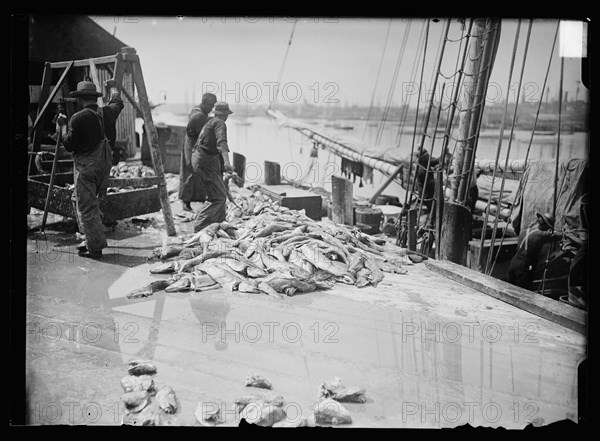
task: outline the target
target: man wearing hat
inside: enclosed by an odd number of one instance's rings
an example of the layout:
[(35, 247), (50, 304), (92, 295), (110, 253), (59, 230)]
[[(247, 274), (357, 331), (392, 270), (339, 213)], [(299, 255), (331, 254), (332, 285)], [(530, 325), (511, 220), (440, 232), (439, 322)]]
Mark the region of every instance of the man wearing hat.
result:
[(205, 193), (202, 183), (198, 177), (193, 171), (192, 160), (192, 150), (203, 127), (209, 119), (209, 114), (217, 101), (217, 97), (212, 93), (205, 93), (202, 97), (202, 101), (200, 105), (193, 108), (190, 113), (186, 129), (186, 136), (181, 157), (180, 171), (179, 198), (182, 202), (184, 211), (192, 211), (191, 202), (196, 201), (205, 202)]
[(225, 221), (227, 192), (223, 179), (223, 173), (233, 171), (229, 158), (229, 149), (227, 141), (227, 129), (225, 123), (229, 114), (233, 113), (226, 102), (216, 102), (212, 112), (215, 116), (206, 123), (202, 129), (194, 146), (192, 157), (192, 164), (194, 172), (199, 176), (204, 186), (207, 198), (207, 202), (197, 214), (194, 229), (197, 232), (212, 223)]
[(94, 83), (89, 81), (81, 81), (70, 95), (77, 98), (82, 108), (72, 116), (67, 127), (67, 117), (61, 113), (56, 123), (62, 134), (63, 144), (66, 150), (73, 153), (74, 173), (74, 186), (73, 198), (76, 204), (77, 218), (80, 230), (85, 236), (85, 242), (78, 246), (80, 256), (98, 259), (102, 257), (102, 249), (107, 246), (99, 205), (99, 197), (105, 196), (112, 159), (111, 149), (114, 148), (116, 137), (116, 120), (124, 106), (114, 80), (109, 80), (105, 84), (111, 90), (111, 98), (108, 104), (102, 107), (97, 106), (97, 98), (103, 95), (98, 92)]
[(530, 289), (532, 284), (533, 271), (540, 258), (545, 259), (546, 256), (541, 256), (541, 252), (545, 245), (555, 240), (559, 237), (554, 231), (554, 216), (549, 213), (536, 213), (537, 220), (537, 224), (531, 226), (519, 234), (517, 251), (510, 263), (507, 276), (508, 282), (526, 289)]

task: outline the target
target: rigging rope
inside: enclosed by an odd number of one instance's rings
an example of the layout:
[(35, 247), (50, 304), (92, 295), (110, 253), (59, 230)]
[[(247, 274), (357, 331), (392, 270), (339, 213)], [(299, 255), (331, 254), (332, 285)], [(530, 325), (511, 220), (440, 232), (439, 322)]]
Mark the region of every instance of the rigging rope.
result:
[(382, 52), (377, 74), (375, 83), (373, 91), (370, 105), (367, 117), (365, 126), (362, 137), (363, 141), (366, 134), (368, 123), (370, 119), (374, 104), (376, 90), (378, 84), (382, 66), (388, 42), (392, 21), (392, 19), (390, 19), (387, 30), (384, 46)]
[[(397, 147), (401, 147), (401, 140), (406, 123), (407, 118), (409, 109), (413, 94), (410, 94), (408, 101), (403, 107), (402, 111), (395, 144)], [(424, 40), (425, 25), (423, 25), (421, 29), (421, 33), (419, 39), (416, 52), (418, 54), (415, 58), (413, 65), (409, 84), (414, 84), (416, 75), (417, 74), (421, 51), (423, 46)]]
[[(531, 18), (529, 22), (528, 30), (525, 44), (521, 69), (518, 85), (519, 85), (515, 99), (515, 109), (514, 109), (510, 135), (505, 159), (504, 170), (508, 169), (509, 158), (514, 132), (519, 102), (522, 81), (525, 68), (533, 21)], [(486, 274), (490, 274), (493, 267), (490, 267), (491, 263), (499, 218), (500, 217), (498, 212), (494, 218), (494, 222), (490, 244), (490, 252), (488, 253), (486, 265)], [(504, 172), (502, 175), (500, 190), (498, 197), (498, 207), (500, 210), (501, 206), (506, 178), (506, 174)], [(506, 229), (508, 227), (508, 223), (505, 228)], [(488, 273), (488, 267), (490, 268)]]
[[(436, 60), (437, 66), (435, 69), (435, 79), (431, 82), (433, 82), (433, 88), (425, 119), (424, 118), (423, 134), (419, 148), (418, 159), (421, 157), (426, 137), (424, 136), (427, 132), (429, 120), (433, 106), (433, 102), (435, 94), (438, 79), (437, 75), (441, 69), (441, 64), (443, 57), (444, 52), (446, 45), (446, 39), (449, 31), (450, 19), (447, 19), (443, 33), (443, 41), (439, 58)], [(417, 177), (416, 171), (414, 176), (411, 191), (414, 195), (414, 193)], [(428, 168), (427, 168), (425, 179), (427, 179)], [(431, 159), (431, 155), (429, 155), (429, 160)], [(426, 183), (424, 181), (424, 186)]]
[[(412, 169), (412, 165), (414, 153), (414, 149), (417, 130), (418, 119), (419, 113), (419, 107), (423, 80), (428, 42), (430, 21), (428, 19), (426, 25), (425, 40), (423, 50), (422, 66), (421, 71), (417, 104), (415, 118), (415, 123), (412, 142), (410, 159), (409, 161), (408, 176), (408, 180), (410, 180), (410, 173)], [(405, 197), (403, 206), (406, 207), (408, 199), (409, 188), (409, 184), (410, 183), (406, 182), (407, 187), (405, 193)]]
[[(474, 23), (474, 19), (470, 19), (468, 31), (467, 32), (460, 70), (457, 69), (459, 75), (452, 99), (446, 126), (445, 135), (446, 138), (442, 145), (441, 162), (440, 166), (443, 171), (444, 169), (449, 140), (454, 129), (453, 124), (455, 113), (457, 106), (459, 93), (462, 91), (463, 85), (462, 77), (465, 68), (472, 28)], [(456, 142), (453, 149), (452, 158), (454, 155), (456, 146)], [(458, 65), (458, 59), (460, 56), (460, 49), (457, 56), (457, 67)], [(445, 182), (444, 188), (448, 187), (448, 182)], [(447, 175), (447, 180), (449, 177), (449, 172)]]
[[(423, 184), (421, 193), (419, 209), (417, 219), (420, 219), (423, 204), (425, 196), (425, 190), (427, 186), (427, 182), (432, 159), (434, 150), (435, 142), (435, 138), (433, 138), (431, 146), (431, 151), (428, 157), (428, 161), (427, 166), (425, 170), (425, 178)], [(438, 110), (435, 127), (436, 132), (437, 131), (441, 114), (441, 106)], [(440, 101), (443, 100), (443, 94), (445, 87), (445, 83), (442, 83), (441, 92), (441, 96)], [(426, 225), (433, 210), (432, 207), (428, 212), (427, 219), (424, 225)], [(416, 172), (415, 174), (415, 181), (416, 179)]]
[[(519, 19), (517, 26), (515, 38), (509, 71), (509, 75), (507, 85), (507, 94), (505, 102), (505, 107), (500, 127), (500, 132), (494, 168), (487, 205), (484, 214), (484, 218), (482, 228), (480, 247), (480, 250), (483, 250), (484, 246), (490, 207), (493, 191), (494, 184), (498, 168), (499, 159), (503, 136), (504, 128), (508, 111), (508, 92), (510, 89), (518, 45), (522, 19)], [(479, 260), (478, 264), (481, 265), (482, 258), (482, 254), (480, 251), (478, 259)], [(500, 208), (500, 200), (499, 202), (499, 210)]]
[[(527, 166), (529, 156), (540, 111), (552, 62), (554, 52), (560, 26), (560, 22), (559, 20), (556, 30), (551, 50), (550, 49), (548, 64), (536, 112), (532, 129), (524, 161), (525, 166)], [(514, 202), (518, 200), (521, 196), (521, 194), (524, 189), (524, 185), (527, 175), (524, 170), (520, 178), (519, 182), (513, 202), (510, 207), (507, 217), (507, 228), (512, 222), (512, 214), (515, 206)], [(506, 233), (506, 229), (504, 229), (501, 237), (500, 244), (495, 256), (490, 273), (493, 272), (494, 266), (500, 252)]]
[(272, 109), (272, 108), (275, 103), (277, 99), (284, 70), (287, 59), (291, 45), (296, 25), (297, 21), (294, 21), (286, 50), (281, 68), (278, 77), (277, 81), (277, 85), (274, 98), (272, 103), (270, 103), (268, 109)]
[(407, 27), (405, 29), (403, 39), (396, 63), (391, 84), (387, 95), (386, 104), (379, 128), (376, 136), (375, 145), (379, 145), (384, 132), (385, 124), (387, 120), (391, 106), (392, 99), (394, 94), (397, 81), (398, 75), (404, 54), (412, 22), (409, 22)]

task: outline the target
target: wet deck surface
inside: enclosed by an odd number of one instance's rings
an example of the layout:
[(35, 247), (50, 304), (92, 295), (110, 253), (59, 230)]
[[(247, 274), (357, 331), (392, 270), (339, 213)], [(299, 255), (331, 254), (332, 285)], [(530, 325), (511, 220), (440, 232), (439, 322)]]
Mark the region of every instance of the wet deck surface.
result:
[[(528, 313), (432, 273), (422, 264), (409, 266), (407, 275), (386, 274), (380, 286), (361, 288), (339, 284), (333, 289), (278, 300), (265, 295), (230, 292), (221, 289), (199, 293), (157, 293), (146, 299), (126, 300), (127, 293), (165, 275), (152, 275), (147, 271), (158, 262), (145, 259), (161, 241), (161, 231), (153, 227), (108, 233), (109, 245), (101, 262), (77, 257), (73, 232), (52, 230), (49, 226), (47, 248), (28, 238), (27, 303), (27, 371), (31, 424), (120, 424), (123, 417), (120, 380), (126, 373), (128, 360), (148, 357), (159, 369), (154, 381), (174, 387), (180, 404), (180, 411), (168, 419), (174, 425), (196, 425), (194, 414), (199, 401), (223, 408), (227, 425), (238, 425), (239, 419), (230, 411), (236, 398), (252, 391), (243, 385), (249, 372), (261, 373), (273, 382), (273, 392), (283, 395), (290, 422), (300, 415), (312, 417), (320, 383), (339, 375), (345, 385), (366, 388), (367, 403), (344, 405), (354, 420), (350, 427), (451, 427), (462, 425), (521, 428), (532, 422), (538, 426), (567, 418), (577, 421), (577, 366), (585, 357), (586, 337), (564, 327)], [(179, 224), (178, 232), (190, 225)]]

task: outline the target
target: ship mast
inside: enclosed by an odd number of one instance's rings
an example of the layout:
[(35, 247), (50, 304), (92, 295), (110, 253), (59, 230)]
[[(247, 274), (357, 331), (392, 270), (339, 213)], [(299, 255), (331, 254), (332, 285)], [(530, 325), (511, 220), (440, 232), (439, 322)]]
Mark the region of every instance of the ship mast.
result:
[(465, 78), (462, 85), (462, 90), (457, 141), (453, 158), (453, 173), (450, 184), (451, 188), (449, 200), (443, 203), (443, 220), (440, 241), (440, 258), (464, 265), (467, 259), (468, 242), (471, 238), (471, 212), (468, 206), (468, 198), (470, 183), (473, 178), (476, 149), (490, 75), (494, 62), (500, 36), (500, 19), (475, 19), (472, 29), (470, 46), (468, 58), (464, 70)]

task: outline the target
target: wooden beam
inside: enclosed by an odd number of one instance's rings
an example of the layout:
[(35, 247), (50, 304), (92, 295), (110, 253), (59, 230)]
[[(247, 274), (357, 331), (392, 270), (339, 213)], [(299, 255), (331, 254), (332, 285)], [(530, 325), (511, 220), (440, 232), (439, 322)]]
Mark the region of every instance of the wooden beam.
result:
[[(168, 235), (172, 236), (176, 235), (175, 227), (164, 175), (164, 170), (159, 148), (158, 135), (153, 120), (140, 62), (139, 59), (132, 63), (134, 83), (137, 88), (146, 131), (147, 138), (150, 149), (153, 166), (156, 176), (161, 179), (158, 185), (159, 197), (165, 222), (165, 227)], [(123, 53), (131, 53), (135, 54), (135, 48), (123, 48)]]
[(436, 237), (435, 258), (439, 260), (440, 258), (440, 253), (441, 233), (443, 217), (444, 196), (443, 183), (443, 170), (436, 170), (436, 187), (435, 191), (436, 197)]
[(472, 234), (471, 230), (472, 226), (470, 209), (460, 204), (448, 201), (444, 203), (442, 221), (440, 247), (440, 259), (447, 260), (463, 265), (467, 265), (468, 246), (467, 246)]
[(74, 62), (70, 62), (70, 63), (65, 69), (54, 89), (53, 89), (48, 98), (41, 111), (37, 116), (33, 127), (35, 131), (37, 129), (38, 125), (46, 111), (49, 105), (50, 105), (64, 81)]
[[(89, 64), (90, 74), (98, 92), (102, 93), (104, 96), (104, 89), (100, 83), (97, 70), (94, 62), (92, 58), (89, 59)], [(101, 96), (97, 98), (97, 103), (100, 107), (104, 104), (103, 101), (103, 97)]]
[(347, 225), (353, 225), (353, 187), (352, 182), (347, 179), (335, 176), (332, 176), (332, 222)]
[[(114, 68), (112, 75), (113, 80), (120, 86), (122, 86), (122, 84), (124, 73), (124, 62), (121, 54), (118, 54), (115, 61)], [(106, 67), (110, 69), (110, 66)]]
[(418, 222), (417, 215), (418, 209), (414, 208), (408, 210), (408, 215), (407, 226), (408, 230), (407, 241), (407, 245), (408, 249), (412, 251), (416, 251), (417, 247), (417, 234)]
[[(44, 107), (44, 103), (46, 102), (50, 92), (51, 83), (52, 79), (52, 69), (49, 63), (45, 63), (41, 87), (36, 120), (42, 115), (42, 121), (46, 121), (44, 120), (42, 111)], [(33, 152), (38, 152), (41, 142), (43, 135), (43, 123), (42, 128), (39, 130), (34, 127), (33, 130)]]
[[(50, 63), (53, 69), (59, 68), (63, 68), (67, 67), (70, 63), (74, 63), (73, 66), (76, 67), (82, 67), (89, 66), (89, 58), (84, 60), (78, 60), (70, 61), (56, 62)], [(95, 64), (99, 64), (114, 63), (117, 55), (109, 55), (111, 56), (97, 57), (92, 59)]]
[(546, 297), (542, 295), (516, 286), (509, 283), (448, 261), (436, 261), (428, 260), (424, 265), (430, 270), (445, 277), (523, 310), (566, 327), (587, 336), (587, 312), (573, 306)]
[(280, 164), (276, 162), (264, 161), (264, 171), (265, 175), (264, 181), (266, 185), (281, 185), (281, 175)]
[(241, 179), (241, 185), (244, 186), (245, 184), (246, 157), (245, 156), (235, 152), (233, 152), (232, 156), (232, 160), (234, 171)]

